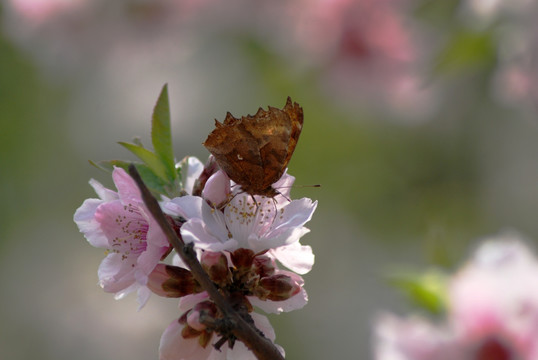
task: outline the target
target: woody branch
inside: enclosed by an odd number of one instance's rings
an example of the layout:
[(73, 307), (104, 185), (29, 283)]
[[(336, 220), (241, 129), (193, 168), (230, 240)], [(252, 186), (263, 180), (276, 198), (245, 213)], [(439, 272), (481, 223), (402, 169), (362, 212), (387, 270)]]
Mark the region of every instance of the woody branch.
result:
[(184, 262), (189, 268), (194, 277), (207, 293), (226, 318), (230, 320), (231, 331), (234, 336), (245, 344), (255, 355), (260, 360), (284, 360), (284, 358), (272, 342), (262, 335), (254, 326), (250, 324), (233, 308), (229, 299), (221, 294), (203, 269), (195, 254), (182, 240), (171, 227), (163, 213), (157, 201), (145, 185), (134, 165), (132, 163), (129, 167), (129, 173), (139, 188), (144, 202), (146, 206), (166, 236), (168, 240)]

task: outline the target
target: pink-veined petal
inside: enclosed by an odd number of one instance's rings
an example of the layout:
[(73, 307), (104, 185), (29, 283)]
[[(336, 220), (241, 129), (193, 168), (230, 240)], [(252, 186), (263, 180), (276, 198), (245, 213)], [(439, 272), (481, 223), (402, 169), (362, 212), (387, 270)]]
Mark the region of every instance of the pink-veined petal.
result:
[(104, 234), (99, 223), (95, 219), (95, 214), (96, 210), (104, 201), (97, 199), (87, 199), (76, 211), (74, 215), (74, 220), (80, 230), (92, 246), (103, 248), (108, 247), (108, 240)]
[(118, 191), (119, 198), (125, 203), (132, 201), (141, 202), (141, 198), (140, 191), (138, 187), (134, 181), (130, 176), (123, 168), (115, 167), (112, 174), (113, 179)]
[(115, 253), (109, 253), (102, 261), (98, 269), (99, 285), (107, 292), (116, 293), (129, 286), (135, 282), (134, 275), (134, 269), (128, 263), (125, 267), (125, 263), (122, 259), (122, 255)]

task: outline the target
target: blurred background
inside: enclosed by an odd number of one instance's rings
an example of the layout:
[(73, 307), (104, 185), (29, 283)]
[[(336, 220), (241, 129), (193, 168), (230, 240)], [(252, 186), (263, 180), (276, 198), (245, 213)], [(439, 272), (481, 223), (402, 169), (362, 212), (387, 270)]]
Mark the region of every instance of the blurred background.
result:
[(322, 188), (295, 188), (291, 196), (319, 199), (318, 209), (302, 242), (314, 247), (316, 266), (305, 278), (311, 302), (302, 310), (270, 317), (288, 359), (326, 359), (337, 354), (342, 359), (370, 358), (370, 323), (382, 309), (402, 312), (409, 308), (406, 298), (388, 284), (385, 276), (399, 266), (419, 270), (432, 266), (453, 270), (480, 238), (509, 228), (538, 240), (538, 123), (537, 2), (532, 0), (283, 0), (261, 1), (237, 0), (3, 0), (0, 4), (0, 280), (0, 359), (156, 359), (160, 335), (177, 315), (177, 301), (155, 297), (139, 313), (134, 295), (117, 302), (97, 286), (97, 268), (104, 254), (88, 244), (71, 219), (85, 198), (95, 196), (87, 181), (92, 177), (111, 187), (111, 176), (89, 165), (88, 160), (134, 159), (118, 142), (138, 136), (149, 145), (150, 115), (162, 85), (169, 83), (174, 149), (178, 159), (191, 154), (205, 161), (208, 154), (201, 144), (213, 127), (213, 119), (223, 120), (227, 110), (236, 116), (254, 114), (260, 106), (283, 106), (288, 95), (304, 107), (305, 125), (289, 169), (298, 184), (322, 184)]

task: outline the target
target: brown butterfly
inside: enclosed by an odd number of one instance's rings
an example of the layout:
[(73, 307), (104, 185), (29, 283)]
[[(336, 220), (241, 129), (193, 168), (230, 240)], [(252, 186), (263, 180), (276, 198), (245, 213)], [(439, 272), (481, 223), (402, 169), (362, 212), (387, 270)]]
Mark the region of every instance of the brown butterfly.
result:
[(295, 149), (303, 124), (303, 109), (288, 96), (286, 104), (282, 110), (272, 107), (267, 110), (260, 108), (254, 116), (250, 115), (237, 119), (228, 112), (223, 123), (215, 120), (215, 127), (203, 144), (215, 158), (219, 165), (234, 182), (240, 185), (243, 191), (251, 195), (258, 195), (273, 197), (280, 193), (271, 186), (283, 176), (283, 174)]

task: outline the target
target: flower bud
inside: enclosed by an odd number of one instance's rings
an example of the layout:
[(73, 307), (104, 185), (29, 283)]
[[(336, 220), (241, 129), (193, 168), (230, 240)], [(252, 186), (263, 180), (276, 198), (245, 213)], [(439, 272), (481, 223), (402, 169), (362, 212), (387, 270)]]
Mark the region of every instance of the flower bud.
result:
[(159, 296), (176, 298), (191, 294), (200, 292), (201, 290), (199, 285), (194, 278), (190, 271), (180, 267), (162, 264), (158, 264), (149, 276), (147, 285), (150, 290)]
[(240, 248), (235, 250), (235, 251), (231, 253), (231, 259), (234, 266), (240, 271), (238, 272), (243, 272), (250, 269), (253, 263), (254, 258), (255, 254), (252, 250), (244, 248)]
[(227, 284), (231, 282), (231, 273), (228, 267), (228, 262), (226, 257), (223, 253), (217, 252), (206, 251), (202, 253), (201, 262), (202, 266), (207, 273), (210, 279), (215, 283), (221, 286), (225, 286)]
[(206, 184), (206, 183), (211, 176), (212, 175), (219, 170), (219, 168), (213, 155), (211, 155), (208, 159), (201, 174), (194, 184), (193, 188), (192, 195), (197, 196), (201, 196)]
[(300, 283), (303, 281), (298, 281), (291, 276), (280, 274), (270, 276), (260, 279), (258, 286), (254, 290), (254, 294), (259, 298), (263, 300), (281, 301), (286, 300), (300, 292), (301, 288)]
[(267, 256), (261, 255), (260, 256), (256, 256), (253, 260), (253, 270), (261, 277), (265, 277), (273, 275), (275, 272), (276, 265), (274, 260)]
[(230, 183), (230, 179), (224, 171), (220, 170), (214, 174), (208, 179), (202, 192), (202, 197), (213, 207), (219, 208), (227, 203), (231, 192)]

